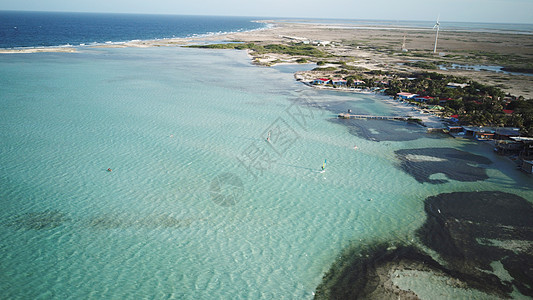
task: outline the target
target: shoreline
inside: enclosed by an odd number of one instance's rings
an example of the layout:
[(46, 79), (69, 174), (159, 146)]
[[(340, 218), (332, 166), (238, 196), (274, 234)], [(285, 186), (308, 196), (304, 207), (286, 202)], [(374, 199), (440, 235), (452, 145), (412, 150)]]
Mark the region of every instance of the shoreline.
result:
[(241, 31), (216, 33), (196, 34), (186, 37), (181, 37), (165, 38), (141, 40), (137, 39), (127, 41), (94, 43), (88, 44), (73, 45), (67, 44), (68, 45), (47, 46), (41, 47), (37, 46), (5, 48), (0, 48), (0, 54), (29, 53), (44, 53), (67, 52), (72, 53), (79, 52), (79, 50), (94, 48), (120, 48), (135, 47), (142, 48), (164, 46), (177, 46), (183, 41), (209, 39), (237, 33), (252, 33), (256, 31), (272, 29), (275, 25), (270, 21), (266, 20), (254, 20), (253, 23), (262, 23), (266, 24), (265, 27)]
[[(175, 47), (223, 42), (234, 42), (268, 44), (277, 43), (284, 44), (303, 41), (320, 40), (326, 37), (331, 37), (331, 44), (315, 47), (324, 52), (337, 57), (345, 56), (351, 58), (347, 65), (352, 68), (368, 70), (388, 70), (404, 72), (431, 71), (447, 75), (462, 76), (502, 88), (507, 93), (533, 98), (533, 91), (530, 87), (532, 79), (530, 75), (503, 74), (487, 70), (475, 70), (455, 69), (441, 70), (426, 70), (404, 65), (403, 62), (408, 61), (409, 57), (404, 55), (415, 55), (418, 53), (403, 53), (399, 51), (383, 53), (378, 48), (384, 41), (388, 43), (395, 38), (399, 40), (406, 35), (400, 27), (392, 29), (388, 27), (372, 26), (358, 27), (352, 23), (340, 28), (341, 23), (323, 24), (325, 23), (288, 22), (281, 20), (256, 20), (252, 22), (265, 23), (266, 27), (245, 31), (152, 40), (134, 40), (125, 42), (65, 47), (35, 48), (21, 49), (0, 49), (0, 53), (31, 53), (54, 52), (73, 53), (96, 48), (121, 48), (134, 47), (138, 48), (159, 47)], [(436, 128), (445, 128), (444, 120), (434, 114), (425, 112), (423, 109), (390, 99), (383, 99), (402, 113), (420, 119), (425, 126)], [(473, 31), (468, 33), (443, 30), (442, 47), (446, 47), (447, 40), (446, 34), (457, 34), (466, 40), (459, 46), (483, 49), (480, 38), (506, 38), (517, 42), (517, 35)], [(298, 64), (297, 60), (303, 56), (272, 53), (254, 54), (251, 50), (246, 50), (253, 64), (263, 66), (271, 66), (281, 64)], [(420, 35), (417, 41), (410, 41), (410, 48), (414, 47), (421, 48), (424, 41), (432, 37), (432, 31), (422, 28), (411, 27), (410, 30)], [(344, 41), (352, 35), (365, 40), (356, 41), (358, 46), (352, 45), (337, 44), (339, 40)], [(354, 92), (366, 94), (378, 94), (372, 91), (344, 90), (337, 88), (331, 90), (347, 92)], [(308, 81), (304, 71), (295, 73), (295, 79), (299, 81)], [(523, 44), (531, 40), (533, 46), (533, 37), (526, 37), (520, 35)], [(308, 58), (310, 63), (316, 63), (316, 58)], [(430, 59), (441, 59), (439, 55)], [(313, 88), (325, 89), (327, 88), (311, 86)], [(388, 36), (384, 40), (379, 36)], [(529, 51), (526, 46), (522, 51)], [(326, 66), (336, 66), (327, 63)], [(430, 42), (424, 46), (431, 46)], [(502, 81), (507, 86), (502, 86)]]
[[(406, 33), (401, 31), (406, 28), (396, 26), (392, 29), (381, 25), (360, 26), (353, 24), (343, 24), (341, 20), (331, 24), (314, 22), (278, 20), (255, 20), (251, 22), (266, 24), (265, 27), (244, 31), (210, 34), (177, 38), (168, 38), (152, 40), (135, 40), (123, 42), (66, 47), (57, 47), (13, 49), (0, 49), (0, 53), (36, 53), (51, 52), (74, 53), (87, 49), (102, 48), (121, 48), (176, 47), (224, 42), (234, 42), (267, 44), (278, 43), (283, 44), (321, 39), (331, 37), (331, 42), (316, 48), (339, 59), (340, 55), (351, 58), (347, 65), (352, 68), (359, 68), (363, 70), (391, 70), (399, 72), (410, 72), (431, 71), (447, 75), (461, 76), (491, 85), (498, 86), (508, 93), (533, 98), (533, 91), (530, 87), (533, 79), (531, 75), (502, 74), (487, 70), (448, 69), (428, 70), (403, 65), (405, 55), (415, 55), (416, 53), (397, 51), (382, 53), (378, 46), (383, 46), (382, 35), (388, 37), (383, 40), (389, 43), (393, 38), (405, 39)], [(479, 31), (462, 32), (451, 30), (443, 30), (443, 41), (439, 43), (439, 47), (472, 48), (484, 50), (482, 38), (487, 39), (492, 44), (501, 44), (500, 39), (509, 39), (516, 43), (531, 43), (516, 51), (530, 55), (529, 48), (533, 47), (533, 37), (519, 34), (498, 33)], [(429, 128), (446, 128), (446, 121), (434, 113), (384, 95), (381, 100), (394, 107), (397, 113), (421, 120), (422, 125)], [(271, 66), (281, 64), (299, 65), (298, 59), (305, 56), (274, 53), (255, 54), (250, 50), (246, 50), (252, 63), (261, 66)], [(376, 91), (324, 87), (307, 84), (311, 72), (299, 71), (294, 74), (294, 78), (312, 88), (344, 92), (379, 95)], [(419, 47), (429, 38), (433, 39), (433, 32), (426, 28), (408, 27), (414, 33), (419, 34), (417, 41), (411, 40), (408, 48)], [(358, 46), (338, 44), (339, 39), (344, 41), (352, 35), (368, 41), (356, 41)], [(461, 43), (449, 43), (450, 38), (446, 38), (446, 34), (457, 34), (465, 40)], [(492, 81), (497, 76), (509, 86), (504, 87)], [(323, 60), (328, 58), (307, 57), (310, 63), (317, 63), (313, 60)], [(454, 53), (458, 50), (449, 49), (450, 53)], [(325, 66), (336, 66), (330, 62)], [(319, 71), (312, 76), (319, 76)], [(441, 58), (441, 54), (435, 58)]]
[[(487, 70), (449, 69), (445, 70), (439, 69), (428, 70), (403, 64), (414, 59), (429, 62), (442, 62), (466, 65), (513, 67), (531, 64), (533, 49), (533, 36), (515, 33), (496, 33), (473, 31), (460, 31), (442, 30), (439, 39), (439, 54), (433, 55), (434, 32), (425, 28), (411, 28), (407, 31), (402, 29), (385, 29), (378, 27), (346, 27), (338, 28), (337, 24), (313, 24), (302, 22), (285, 22), (281, 20), (254, 20), (269, 25), (262, 28), (247, 31), (223, 33), (204, 36), (197, 36), (151, 40), (135, 40), (120, 43), (63, 47), (12, 49), (0, 49), (0, 54), (56, 52), (79, 52), (90, 48), (163, 47), (172, 47), (224, 42), (236, 42), (265, 44), (284, 44), (307, 41), (326, 41), (329, 45), (316, 47), (332, 56), (350, 58), (349, 65), (354, 68), (363, 68), (369, 70), (387, 70), (401, 72), (432, 71), (442, 74), (466, 77), (479, 82), (499, 87), (505, 92), (528, 99), (533, 99), (532, 76), (500, 73)], [(282, 54), (268, 53), (252, 57), (253, 63), (266, 66), (282, 63), (295, 63), (299, 56), (290, 56)], [(408, 52), (403, 52), (401, 48), (403, 39)]]
[(388, 105), (394, 107), (395, 113), (408, 118), (420, 119), (421, 125), (428, 128), (445, 129), (446, 127), (446, 120), (445, 120), (431, 112), (424, 112), (424, 109), (410, 104), (399, 99), (395, 100), (393, 97), (386, 95), (367, 89), (334, 88), (322, 86), (317, 86), (311, 85), (302, 81), (303, 84), (314, 89), (349, 93), (371, 95), (377, 97)]

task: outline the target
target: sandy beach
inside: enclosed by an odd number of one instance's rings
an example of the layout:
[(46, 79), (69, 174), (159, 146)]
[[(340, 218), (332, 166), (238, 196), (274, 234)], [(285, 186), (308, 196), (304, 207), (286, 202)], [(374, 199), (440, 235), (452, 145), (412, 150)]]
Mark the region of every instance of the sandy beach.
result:
[(77, 49), (73, 47), (51, 47), (49, 48), (35, 48), (13, 49), (0, 49), (0, 54), (4, 54), (21, 53), (26, 54), (33, 53), (54, 52), (59, 52), (72, 53), (77, 52)]

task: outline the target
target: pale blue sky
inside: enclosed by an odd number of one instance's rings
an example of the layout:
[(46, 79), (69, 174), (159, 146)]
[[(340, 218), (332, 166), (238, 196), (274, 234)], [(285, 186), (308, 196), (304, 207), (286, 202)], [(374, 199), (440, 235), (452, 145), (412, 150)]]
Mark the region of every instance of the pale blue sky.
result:
[(333, 1), (301, 0), (152, 0), (0, 0), (0, 10), (60, 11), (81, 12), (145, 13), (162, 14), (209, 15), (251, 16), (266, 17), (332, 18), (357, 19), (417, 20), (435, 20), (439, 13), (442, 21), (486, 22), (513, 23), (533, 23), (533, 0), (392, 0), (339, 0)]

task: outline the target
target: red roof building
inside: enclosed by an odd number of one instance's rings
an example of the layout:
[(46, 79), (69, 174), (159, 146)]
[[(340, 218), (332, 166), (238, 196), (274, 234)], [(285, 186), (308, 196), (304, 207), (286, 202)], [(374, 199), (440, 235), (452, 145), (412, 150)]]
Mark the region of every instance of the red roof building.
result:
[(455, 115), (452, 115), (449, 117), (450, 121), (454, 122), (458, 122), (459, 120), (459, 116), (457, 114), (453, 114)]
[(316, 85), (319, 84), (319, 85), (322, 84), (326, 84), (329, 80), (330, 82), (330, 79), (324, 78), (317, 78), (319, 79), (314, 79), (311, 83)]

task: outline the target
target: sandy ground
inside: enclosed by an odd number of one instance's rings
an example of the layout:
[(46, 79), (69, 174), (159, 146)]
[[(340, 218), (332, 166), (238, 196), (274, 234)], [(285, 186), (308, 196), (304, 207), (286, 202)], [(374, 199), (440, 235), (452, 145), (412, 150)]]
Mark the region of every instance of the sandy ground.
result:
[(0, 54), (21, 53), (31, 53), (50, 52), (63, 52), (70, 53), (77, 52), (76, 48), (70, 47), (59, 47), (55, 48), (51, 47), (53, 48), (35, 48), (15, 49), (0, 49)]
[[(137, 47), (174, 46), (221, 41), (232, 41), (253, 42), (261, 44), (278, 43), (287, 43), (304, 40), (334, 42), (336, 46), (321, 46), (321, 49), (333, 55), (346, 57), (350, 65), (373, 70), (381, 70), (412, 71), (417, 69), (399, 64), (411, 60), (421, 60), (465, 64), (509, 66), (521, 66), (533, 64), (533, 35), (474, 32), (462, 32), (441, 30), (439, 34), (438, 54), (432, 56), (435, 33), (432, 29), (370, 28), (360, 28), (342, 24), (285, 23), (278, 21), (261, 21), (274, 25), (268, 29), (204, 37), (169, 39), (150, 41), (134, 41), (118, 45), (102, 45), (96, 47)], [(468, 77), (486, 84), (496, 85), (512, 95), (533, 99), (533, 76), (504, 74), (488, 71), (454, 70), (430, 70), (442, 73)], [(50, 51), (57, 52), (72, 52), (83, 48), (64, 48), (0, 49), (0, 53), (25, 53)], [(263, 63), (271, 61), (293, 62), (296, 58), (283, 55), (265, 55), (261, 57), (255, 57), (255, 62)], [(405, 35), (406, 52), (400, 51)]]
[[(426, 30), (384, 29), (376, 27), (372, 29), (363, 29), (336, 24), (324, 25), (314, 24), (272, 23), (276, 25), (272, 29), (230, 34), (220, 37), (210, 37), (202, 40), (209, 41), (224, 39), (230, 41), (237, 41), (263, 43), (286, 43), (301, 40), (336, 42), (334, 47), (326, 46), (320, 48), (334, 55), (350, 57), (350, 65), (373, 70), (384, 70), (413, 71), (418, 69), (398, 64), (411, 60), (420, 60), (435, 61), (471, 65), (523, 66), (529, 64), (533, 64), (533, 35), (474, 32), (458, 32), (441, 30), (439, 34), (438, 55), (432, 55), (434, 43), (435, 33), (431, 28)], [(504, 74), (488, 71), (458, 70), (430, 70), (446, 74), (468, 77), (483, 83), (498, 86), (512, 95), (533, 99), (533, 76)], [(275, 55), (271, 57), (265, 57), (264, 60), (294, 61), (296, 59), (281, 55)], [(407, 52), (401, 51), (404, 35)], [(194, 40), (184, 40), (179, 42), (190, 43)], [(454, 55), (448, 58), (444, 55)], [(482, 55), (487, 53), (491, 55)]]

